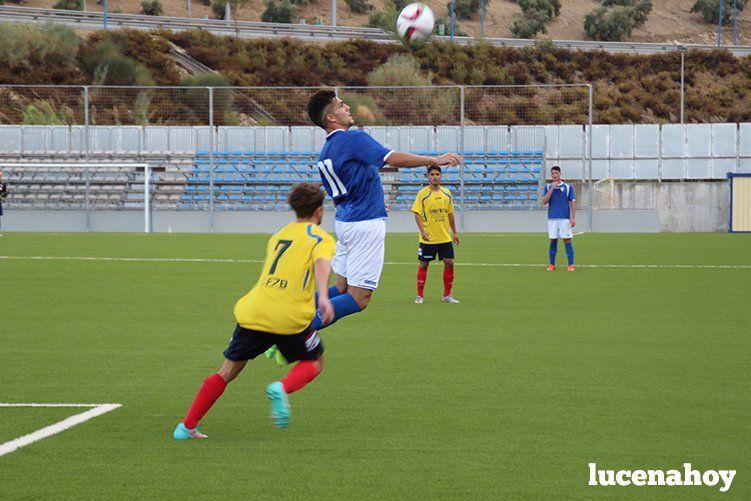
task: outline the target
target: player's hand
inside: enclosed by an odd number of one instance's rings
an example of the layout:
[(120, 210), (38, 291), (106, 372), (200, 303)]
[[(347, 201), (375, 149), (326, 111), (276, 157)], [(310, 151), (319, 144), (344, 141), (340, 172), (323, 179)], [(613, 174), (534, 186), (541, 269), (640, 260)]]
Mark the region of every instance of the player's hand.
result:
[(439, 166), (449, 164), (452, 166), (458, 165), (461, 161), (461, 157), (455, 153), (451, 152), (438, 156), (436, 159), (436, 164)]
[(422, 230), (421, 233), (421, 238), (426, 241), (429, 241), (430, 239), (429, 235), (426, 231)]
[(573, 216), (570, 220), (570, 224), (572, 228), (575, 227), (576, 224), (575, 219)]
[(453, 236), (453, 238), (454, 244), (458, 246), (460, 243), (459, 237), (458, 234), (454, 233)]
[(562, 182), (561, 180), (557, 180), (552, 182), (552, 188), (555, 188), (561, 184)]
[(334, 314), (335, 314), (333, 305), (328, 298), (324, 299), (319, 298), (318, 308), (320, 311), (323, 322), (324, 325), (328, 325), (334, 318)]

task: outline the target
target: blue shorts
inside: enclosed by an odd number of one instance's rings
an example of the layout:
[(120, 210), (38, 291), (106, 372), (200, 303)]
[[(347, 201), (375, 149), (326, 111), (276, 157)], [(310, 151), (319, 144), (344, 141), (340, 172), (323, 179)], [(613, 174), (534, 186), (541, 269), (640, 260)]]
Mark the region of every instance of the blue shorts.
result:
[(237, 324), (228, 347), (224, 352), (224, 356), (231, 361), (240, 361), (251, 360), (266, 352), (271, 347), (276, 345), (286, 360), (290, 363), (300, 360), (316, 360), (321, 357), (324, 351), (324, 346), (316, 331), (306, 330), (300, 333), (291, 335), (281, 335), (246, 329)]
[(440, 244), (428, 244), (420, 243), (418, 250), (418, 261), (433, 261), (437, 256), (440, 260), (447, 259), (454, 259), (454, 250), (452, 241)]

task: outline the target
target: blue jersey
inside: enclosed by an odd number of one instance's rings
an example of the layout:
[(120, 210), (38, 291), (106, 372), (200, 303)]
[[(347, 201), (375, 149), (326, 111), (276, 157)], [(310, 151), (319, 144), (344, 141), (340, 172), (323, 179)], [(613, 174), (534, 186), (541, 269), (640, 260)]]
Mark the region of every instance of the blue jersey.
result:
[(390, 151), (361, 130), (335, 130), (328, 135), (320, 155), (318, 164), (324, 189), (333, 199), (336, 206), (336, 221), (350, 222), (386, 218), (387, 214), (384, 198), (384, 193), (378, 170), (383, 166)]
[[(556, 188), (548, 203), (548, 219), (570, 219), (571, 217), (570, 202), (575, 201), (574, 191), (572, 186), (562, 181)], [(547, 195), (551, 188), (552, 182), (546, 185), (543, 195)]]

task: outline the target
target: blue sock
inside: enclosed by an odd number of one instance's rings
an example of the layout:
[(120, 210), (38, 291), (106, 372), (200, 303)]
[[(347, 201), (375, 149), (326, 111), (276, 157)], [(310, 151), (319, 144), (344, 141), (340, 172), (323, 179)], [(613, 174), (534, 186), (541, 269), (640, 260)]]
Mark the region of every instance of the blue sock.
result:
[(573, 246), (571, 242), (567, 242), (569, 243), (565, 243), (565, 248), (568, 259), (568, 264), (573, 266), (574, 262), (574, 251)]
[(324, 326), (320, 313), (320, 311), (316, 311), (315, 316), (309, 327), (315, 330), (320, 330), (326, 328), (335, 323), (339, 319), (362, 310), (356, 300), (348, 293), (338, 295), (338, 296), (331, 300), (335, 311), (334, 319), (328, 324)]
[[(342, 294), (335, 285), (333, 285), (328, 288), (329, 299), (332, 299)], [(318, 292), (315, 292), (315, 304), (317, 308), (318, 302)]]
[(557, 250), (557, 239), (556, 241), (552, 241), (550, 242), (549, 253), (549, 262), (551, 265), (555, 265)]

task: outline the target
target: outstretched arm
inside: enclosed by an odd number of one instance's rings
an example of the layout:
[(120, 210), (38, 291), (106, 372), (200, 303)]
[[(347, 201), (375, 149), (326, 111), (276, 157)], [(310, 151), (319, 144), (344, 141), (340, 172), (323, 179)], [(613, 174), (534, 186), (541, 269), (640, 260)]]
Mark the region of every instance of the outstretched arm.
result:
[(462, 159), (455, 153), (447, 153), (437, 157), (416, 155), (408, 153), (392, 151), (386, 159), (387, 164), (393, 167), (409, 168), (413, 167), (449, 165), (454, 166), (458, 165)]

